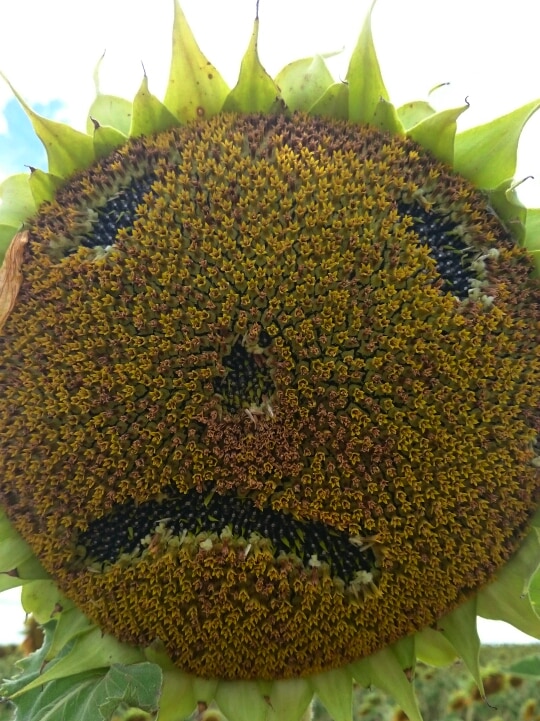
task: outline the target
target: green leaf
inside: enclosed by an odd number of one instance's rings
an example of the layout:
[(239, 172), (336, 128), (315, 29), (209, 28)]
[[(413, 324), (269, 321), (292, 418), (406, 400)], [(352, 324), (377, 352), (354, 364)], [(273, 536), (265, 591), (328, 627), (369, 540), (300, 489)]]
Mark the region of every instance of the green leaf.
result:
[(282, 98), (289, 109), (293, 111), (297, 110), (307, 112), (334, 82), (322, 56), (318, 55), (313, 57), (301, 59), (293, 62), (284, 67), (275, 78), (275, 83), (278, 87)]
[(534, 655), (524, 658), (513, 664), (505, 670), (505, 673), (535, 678), (540, 679), (540, 655)]
[(516, 167), (517, 151), (520, 135), (525, 124), (540, 106), (540, 102), (536, 100), (488, 123), (464, 131), (456, 135), (455, 144), (454, 169), (475, 184), (478, 188), (489, 189), (495, 188), (507, 179), (514, 176)]
[(92, 136), (94, 129), (93, 117), (100, 125), (112, 127), (116, 129), (125, 135), (129, 133), (132, 111), (132, 103), (126, 99), (111, 95), (101, 93), (100, 89), (99, 76), (101, 65), (105, 55), (105, 52), (99, 60), (94, 71), (94, 80), (96, 96), (88, 112), (87, 127), (87, 134)]
[(217, 690), (215, 698), (217, 704), (222, 712), (230, 719), (234, 719), (234, 721), (266, 721), (266, 716), (268, 708), (268, 703), (263, 696), (256, 681), (233, 681), (222, 684), (219, 684)]
[(430, 628), (426, 628), (415, 635), (415, 641), (416, 655), (418, 659), (430, 665), (438, 667), (449, 665), (454, 662), (457, 657), (456, 650), (448, 640), (440, 632)]
[(465, 603), (460, 605), (456, 610), (442, 618), (437, 625), (443, 635), (454, 647), (458, 655), (465, 663), (483, 697), (485, 696), (479, 664), (480, 640), (477, 631), (477, 607), (476, 596)]
[[(13, 699), (45, 684), (50, 682), (109, 667), (116, 663), (135, 664), (143, 660), (143, 655), (141, 651), (121, 643), (109, 635), (103, 635), (100, 629), (96, 628), (78, 635), (62, 649), (58, 657), (45, 665), (50, 650), (56, 622), (51, 620), (42, 627), (49, 632), (48, 643), (44, 645), (39, 672), (22, 685), (18, 684), (15, 690), (9, 686), (6, 695)], [(18, 676), (14, 681), (20, 681)]]
[(201, 697), (196, 695), (193, 685), (192, 679), (189, 675), (182, 673), (179, 669), (163, 671), (163, 683), (159, 706), (159, 721), (177, 721), (190, 717)]
[(495, 581), (491, 583), (479, 592), (477, 602), (477, 609), (478, 615), (490, 619), (505, 621), (526, 634), (540, 638), (540, 618), (536, 613), (532, 604), (529, 590), (533, 577), (539, 566), (540, 546), (536, 531), (533, 527), (517, 552), (511, 559), (498, 573)]
[(376, 2), (373, 2), (362, 29), (356, 46), (351, 57), (346, 77), (349, 87), (349, 111), (348, 116), (350, 121), (358, 123), (372, 123), (378, 103), (380, 99), (389, 100), (388, 94), (383, 81), (381, 72), (373, 41), (371, 26), (371, 16)]
[(53, 200), (59, 187), (62, 185), (62, 179), (51, 174), (35, 168), (31, 168), (31, 173), (28, 180), (30, 189), (37, 208), (44, 202)]
[(323, 704), (334, 721), (352, 721), (352, 676), (349, 667), (345, 667), (328, 671), (310, 677), (310, 681), (315, 692)]
[(49, 172), (62, 178), (67, 178), (76, 171), (88, 167), (94, 159), (93, 142), (91, 137), (74, 129), (69, 126), (43, 117), (34, 112), (22, 98), (4, 76), (0, 73), (11, 89), (30, 121), (36, 134), (44, 145), (48, 158), (48, 168)]
[(376, 107), (371, 124), (385, 132), (389, 132), (393, 135), (404, 135), (404, 129), (394, 105), (381, 97)]
[(179, 124), (178, 120), (158, 98), (149, 92), (148, 83), (148, 79), (145, 73), (140, 87), (133, 101), (133, 115), (129, 135), (133, 137), (150, 134), (166, 130)]
[(0, 197), (2, 201), (0, 208), (0, 224), (5, 225), (12, 226), (19, 229), (22, 223), (36, 212), (36, 204), (33, 198), (29, 182), (29, 175), (25, 173), (19, 173), (11, 176), (5, 179), (0, 185)]
[(405, 647), (400, 642), (351, 665), (353, 675), (362, 685), (373, 684), (393, 697), (407, 715), (410, 721), (422, 721), (411, 679), (410, 669), (414, 667), (414, 646), (411, 653), (410, 641)]
[(53, 616), (72, 606), (72, 603), (65, 598), (52, 579), (46, 579), (44, 580), (35, 580), (25, 585), (22, 591), (21, 598), (22, 605), (25, 611), (32, 614), (36, 619), (38, 623), (43, 624), (50, 620)]
[(49, 578), (49, 576), (35, 555), (32, 556), (18, 565), (17, 569), (18, 577), (25, 581), (43, 580)]
[(533, 209), (527, 209), (526, 213), (525, 230), (525, 235), (523, 245), (532, 255), (535, 265), (537, 274), (540, 275), (540, 208), (535, 208)]
[(228, 86), (216, 69), (201, 52), (177, 0), (175, 4), (172, 57), (170, 73), (164, 103), (171, 113), (180, 121), (184, 123), (200, 118), (213, 116), (220, 111), (229, 90)]
[(46, 656), (46, 661), (50, 661), (59, 656), (62, 649), (77, 636), (92, 629), (93, 624), (77, 607), (70, 607), (55, 616), (55, 620), (57, 621), (50, 647)]
[(14, 570), (22, 563), (35, 555), (29, 545), (19, 537), (12, 537), (0, 540), (0, 572), (9, 572)]
[(349, 102), (349, 87), (344, 83), (335, 83), (328, 88), (322, 96), (309, 110), (310, 115), (326, 117), (343, 120), (347, 120), (349, 112), (348, 108)]
[(268, 113), (278, 109), (281, 98), (279, 88), (266, 71), (260, 62), (257, 48), (259, 25), (259, 19), (255, 18), (254, 27), (249, 46), (242, 60), (238, 82), (228, 95), (223, 106), (223, 111), (230, 112), (241, 112), (245, 113), (254, 112)]
[(38, 687), (15, 701), (17, 712), (16, 718), (26, 721), (112, 721), (118, 708), (135, 707), (153, 714), (158, 708), (161, 672), (158, 666), (146, 663), (128, 666), (115, 665), (104, 674), (89, 673), (48, 683), (43, 687)]
[(526, 208), (520, 201), (515, 190), (521, 184), (516, 182), (512, 179), (508, 179), (494, 189), (487, 192), (489, 203), (498, 216), (503, 222), (507, 229), (518, 243), (523, 243), (525, 236), (525, 226), (526, 218), (529, 212)]
[(0, 267), (2, 263), (6, 252), (13, 238), (18, 231), (21, 226), (13, 226), (6, 224), (0, 224)]
[(36, 580), (41, 580), (49, 578), (47, 574), (36, 557), (32, 555), (20, 563), (17, 568), (6, 572), (0, 572), (0, 592), (13, 588), (27, 584)]
[(396, 112), (406, 131), (435, 113), (435, 109), (426, 101), (413, 101), (399, 107)]
[(94, 119), (94, 130), (93, 137), (95, 158), (105, 157), (117, 148), (123, 145), (127, 142), (127, 136), (118, 130), (111, 126), (107, 126), (101, 125), (98, 121)]
[(449, 109), (430, 115), (408, 130), (407, 135), (421, 145), (433, 155), (437, 159), (449, 165), (453, 165), (455, 144), (457, 125), (457, 118), (470, 106), (466, 105), (458, 108)]
[(309, 682), (305, 679), (293, 679), (281, 680), (277, 683), (272, 684), (267, 693), (268, 706), (267, 710), (266, 721), (297, 721), (303, 716), (311, 701), (313, 693)]

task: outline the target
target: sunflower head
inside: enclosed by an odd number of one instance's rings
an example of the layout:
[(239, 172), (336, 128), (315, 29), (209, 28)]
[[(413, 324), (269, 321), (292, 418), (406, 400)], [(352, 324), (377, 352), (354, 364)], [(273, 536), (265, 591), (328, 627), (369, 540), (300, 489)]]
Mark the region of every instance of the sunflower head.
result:
[(438, 112), (421, 101), (394, 108), (381, 78), (367, 17), (344, 82), (334, 83), (321, 57), (293, 61), (272, 80), (257, 57), (258, 19), (234, 89), (203, 56), (176, 4), (171, 75), (163, 103), (150, 93), (146, 76), (132, 103), (99, 95), (90, 113), (93, 128), (88, 136), (38, 116), (21, 100), (49, 155), (49, 169), (6, 180), (0, 220), (13, 236), (0, 273), (0, 501), (5, 511), (0, 527), (0, 556), (9, 585), (23, 584), (23, 604), (44, 624), (46, 643), (4, 691), (22, 704), (59, 703), (74, 682), (117, 715), (155, 713), (173, 721), (194, 711), (237, 719), (299, 719), (315, 691), (338, 721), (349, 719), (352, 680), (391, 690), (410, 719), (420, 719), (411, 686), (417, 656), (439, 664), (461, 654), (482, 691), (475, 614), (505, 618), (532, 634), (540, 631), (526, 585), (537, 564), (534, 527), (539, 495), (540, 286), (534, 263), (536, 214), (517, 203), (513, 177), (517, 142), (534, 103), (479, 128), (456, 134), (456, 120), (467, 106)]

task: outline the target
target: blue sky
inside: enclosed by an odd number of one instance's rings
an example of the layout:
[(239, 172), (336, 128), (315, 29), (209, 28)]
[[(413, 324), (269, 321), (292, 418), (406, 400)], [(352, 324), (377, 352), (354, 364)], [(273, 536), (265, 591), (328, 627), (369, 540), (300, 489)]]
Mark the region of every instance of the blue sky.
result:
[[(47, 159), (43, 146), (35, 134), (30, 122), (16, 99), (10, 99), (4, 107), (4, 132), (0, 134), (0, 166), (2, 173), (9, 175), (26, 171), (28, 165), (47, 170)], [(54, 117), (64, 104), (59, 100), (53, 100), (45, 104), (38, 103), (34, 108), (37, 112), (47, 117)]]
[[(410, 99), (425, 99), (430, 88), (445, 81), (450, 83), (431, 97), (437, 107), (459, 106), (467, 96), (472, 108), (462, 117), (463, 127), (483, 122), (540, 96), (540, 77), (538, 73), (537, 3), (532, 0), (513, 0), (512, 4), (485, 0), (455, 0), (451, 4), (426, 0), (379, 0), (372, 21), (383, 73), (392, 98), (398, 105)], [(141, 80), (143, 59), (152, 91), (161, 96), (166, 84), (172, 1), (168, 0), (96, 0), (82, 4), (67, 0), (20, 0), (16, 3), (0, 2), (0, 26), (5, 30), (0, 47), (0, 68), (38, 112), (84, 129), (86, 114), (94, 93), (92, 70), (106, 47), (102, 76), (102, 90), (131, 97)], [(261, 58), (273, 75), (292, 58), (346, 48), (330, 65), (336, 78), (344, 77), (348, 58), (370, 0), (334, 0), (321, 4), (310, 0), (261, 0), (261, 30), (259, 47)], [(232, 4), (219, 0), (182, 0), (183, 6), (202, 47), (232, 85), (251, 31), (254, 0), (237, 0)], [(21, 108), (0, 79), (0, 177), (25, 170), (25, 164), (45, 168), (45, 154)], [(522, 196), (529, 205), (540, 205), (540, 112), (523, 135), (517, 177), (537, 176), (522, 186)], [(17, 641), (24, 616), (14, 593), (0, 595), (0, 642)], [(483, 640), (517, 642), (524, 637), (482, 620), (480, 627)]]

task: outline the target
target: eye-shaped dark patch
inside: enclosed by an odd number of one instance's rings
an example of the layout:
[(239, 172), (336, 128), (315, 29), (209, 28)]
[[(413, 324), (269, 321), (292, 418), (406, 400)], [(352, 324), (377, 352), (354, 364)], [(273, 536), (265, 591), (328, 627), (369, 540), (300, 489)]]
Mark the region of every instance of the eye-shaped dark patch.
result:
[(117, 232), (121, 229), (131, 227), (135, 218), (137, 208), (143, 201), (143, 197), (150, 189), (155, 179), (154, 174), (148, 174), (140, 178), (133, 178), (127, 186), (122, 188), (102, 205), (94, 209), (97, 217), (93, 219), (91, 232), (81, 238), (81, 245), (90, 248), (101, 247), (106, 248), (114, 244)]
[(153, 533), (160, 521), (176, 536), (181, 536), (184, 532), (218, 534), (228, 526), (234, 536), (249, 539), (251, 534), (256, 533), (272, 542), (275, 555), (293, 553), (300, 558), (306, 567), (314, 557), (320, 562), (329, 564), (331, 574), (337, 576), (346, 582), (350, 582), (358, 571), (373, 571), (375, 564), (375, 556), (371, 548), (363, 549), (351, 539), (350, 534), (334, 530), (318, 522), (300, 521), (287, 514), (270, 509), (259, 510), (251, 501), (232, 495), (213, 494), (209, 499), (194, 490), (181, 494), (171, 487), (164, 492), (165, 500), (153, 500), (137, 505), (134, 501), (117, 506), (111, 513), (90, 523), (89, 528), (78, 537), (78, 544), (85, 547), (87, 559), (114, 563), (122, 553), (132, 553), (142, 548), (142, 540)]
[(472, 286), (471, 281), (479, 278), (471, 266), (474, 256), (478, 254), (478, 249), (471, 248), (463, 241), (457, 225), (447, 216), (428, 211), (418, 204), (407, 204), (401, 201), (398, 205), (400, 214), (409, 216), (413, 220), (412, 229), (418, 234), (420, 243), (429, 246), (431, 255), (436, 263), (437, 270), (443, 279), (442, 292), (449, 292), (461, 300), (466, 299)]

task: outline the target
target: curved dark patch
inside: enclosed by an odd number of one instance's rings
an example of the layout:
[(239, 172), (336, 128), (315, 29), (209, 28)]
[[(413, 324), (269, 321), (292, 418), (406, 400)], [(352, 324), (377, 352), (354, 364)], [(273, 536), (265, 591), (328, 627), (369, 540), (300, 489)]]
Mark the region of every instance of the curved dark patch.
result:
[(179, 536), (185, 531), (195, 534), (203, 532), (219, 534), (227, 525), (234, 535), (247, 539), (255, 532), (272, 541), (276, 557), (280, 552), (288, 553), (293, 552), (307, 565), (312, 556), (316, 555), (319, 561), (329, 563), (332, 574), (348, 582), (352, 580), (356, 571), (372, 571), (375, 565), (375, 555), (371, 549), (362, 550), (351, 542), (349, 533), (335, 531), (318, 522), (301, 522), (286, 514), (270, 509), (259, 510), (251, 501), (232, 495), (220, 495), (216, 493), (209, 499), (193, 489), (182, 495), (170, 486), (165, 492), (166, 498), (159, 501), (153, 500), (137, 505), (132, 501), (118, 506), (109, 514), (90, 523), (89, 528), (79, 536), (77, 543), (86, 548), (86, 557), (99, 562), (115, 562), (122, 553), (131, 553), (137, 550), (144, 538), (153, 532), (160, 521), (164, 521), (166, 527)]
[(443, 279), (442, 291), (451, 293), (462, 301), (468, 297), (471, 286), (471, 281), (478, 278), (476, 273), (471, 267), (471, 263), (478, 250), (467, 245), (460, 236), (457, 224), (450, 220), (448, 216), (426, 211), (420, 204), (407, 204), (400, 201), (398, 208), (400, 214), (409, 216), (413, 222), (412, 229), (418, 234), (420, 242), (429, 247), (431, 255), (436, 263), (437, 270)]
[[(233, 345), (229, 354), (223, 357), (222, 362), (226, 370), (225, 376), (214, 379), (214, 391), (222, 397), (222, 405), (229, 413), (234, 413), (243, 408), (253, 406), (259, 407), (275, 393), (275, 386), (268, 369), (266, 356), (261, 353), (251, 352), (239, 339)], [(262, 331), (259, 335), (258, 344), (261, 350), (268, 348), (272, 340), (266, 331)]]
[(150, 189), (155, 179), (155, 175), (151, 173), (146, 176), (134, 179), (125, 187), (120, 189), (115, 195), (111, 197), (102, 205), (93, 209), (97, 214), (97, 218), (93, 223), (91, 233), (84, 235), (81, 239), (81, 245), (88, 248), (107, 247), (114, 244), (119, 229), (132, 227), (136, 214), (137, 208), (143, 201), (143, 197)]

